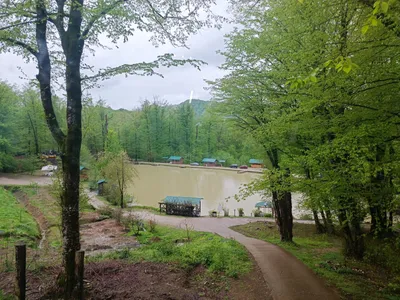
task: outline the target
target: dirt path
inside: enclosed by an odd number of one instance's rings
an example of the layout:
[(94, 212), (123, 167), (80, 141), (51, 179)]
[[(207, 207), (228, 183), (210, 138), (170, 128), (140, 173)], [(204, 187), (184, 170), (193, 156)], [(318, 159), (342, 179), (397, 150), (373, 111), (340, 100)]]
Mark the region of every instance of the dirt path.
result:
[(52, 181), (51, 177), (42, 176), (38, 176), (21, 174), (8, 174), (0, 173), (0, 185), (29, 185), (33, 183), (36, 183), (41, 186), (49, 185), (53, 182)]

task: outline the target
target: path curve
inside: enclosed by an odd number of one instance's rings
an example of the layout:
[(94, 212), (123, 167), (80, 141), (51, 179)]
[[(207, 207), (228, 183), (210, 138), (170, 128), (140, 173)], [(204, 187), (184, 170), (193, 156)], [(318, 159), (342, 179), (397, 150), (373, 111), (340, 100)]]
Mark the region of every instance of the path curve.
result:
[(336, 292), (326, 286), (325, 282), (314, 274), (313, 271), (291, 254), (283, 249), (273, 244), (260, 240), (244, 236), (228, 227), (245, 224), (256, 221), (250, 218), (212, 218), (206, 217), (185, 219), (180, 217), (166, 216), (157, 215), (150, 213), (142, 212), (143, 219), (153, 218), (160, 224), (179, 227), (186, 220), (192, 224), (195, 230), (215, 233), (226, 238), (232, 238), (244, 245), (253, 256), (261, 270), (265, 280), (270, 289), (273, 299), (280, 300), (335, 300), (340, 298)]
[[(212, 218), (206, 217), (185, 219), (181, 217), (168, 216), (158, 215), (147, 212), (141, 212), (143, 218), (148, 219), (153, 218), (160, 224), (180, 227), (186, 220), (192, 224), (195, 230), (215, 233), (227, 238), (232, 238), (244, 245), (253, 256), (262, 272), (265, 280), (271, 291), (272, 298), (276, 300), (336, 300), (340, 298), (336, 292), (326, 286), (325, 282), (314, 274), (311, 270), (295, 257), (280, 247), (264, 241), (247, 237), (228, 228), (237, 225), (241, 225), (256, 221), (254, 218)], [(50, 178), (37, 177), (33, 180), (32, 176), (21, 177), (7, 176), (0, 174), (0, 184), (6, 185), (9, 184), (28, 184), (33, 181), (41, 185), (45, 185), (51, 182)], [(95, 193), (88, 193), (92, 205), (96, 208), (107, 205), (96, 197)]]

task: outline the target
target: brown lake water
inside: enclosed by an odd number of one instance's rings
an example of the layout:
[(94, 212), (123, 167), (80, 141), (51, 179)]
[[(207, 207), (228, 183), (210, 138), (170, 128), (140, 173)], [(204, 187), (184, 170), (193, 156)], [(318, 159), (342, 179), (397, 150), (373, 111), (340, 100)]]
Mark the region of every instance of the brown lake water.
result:
[[(220, 169), (192, 168), (185, 168), (173, 167), (162, 165), (158, 166), (146, 165), (135, 165), (139, 177), (134, 180), (134, 184), (128, 187), (128, 193), (134, 196), (136, 204), (157, 207), (159, 202), (167, 196), (179, 196), (202, 197), (202, 215), (208, 215), (210, 210), (221, 210), (222, 206), (227, 207), (230, 215), (234, 216), (234, 209), (238, 216), (238, 208), (243, 208), (246, 216), (250, 216), (251, 212), (255, 209), (255, 204), (262, 200), (260, 195), (254, 195), (244, 200), (238, 202), (234, 199), (226, 199), (238, 193), (241, 185), (248, 183), (260, 176), (260, 174), (254, 173), (240, 173), (233, 171)], [(301, 199), (301, 194), (293, 194), (293, 213), (296, 216), (302, 213), (296, 206)]]

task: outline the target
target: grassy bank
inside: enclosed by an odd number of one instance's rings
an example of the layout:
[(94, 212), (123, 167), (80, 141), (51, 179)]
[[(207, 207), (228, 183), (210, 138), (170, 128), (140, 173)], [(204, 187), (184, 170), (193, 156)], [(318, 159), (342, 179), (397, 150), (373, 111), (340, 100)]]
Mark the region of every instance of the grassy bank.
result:
[(245, 248), (234, 240), (228, 239), (209, 233), (190, 231), (161, 226), (157, 226), (153, 232), (147, 231), (143, 232), (137, 237), (142, 247), (131, 250), (123, 250), (100, 255), (89, 259), (96, 261), (106, 259), (125, 259), (136, 262), (140, 261), (144, 261), (166, 263), (175, 263), (183, 268), (191, 269), (197, 266), (201, 265), (205, 267), (211, 272), (222, 272), (231, 277), (236, 277), (249, 272), (252, 267), (252, 263)]
[(5, 190), (2, 186), (0, 189), (0, 247), (4, 247), (6, 244), (15, 242), (17, 240), (25, 240), (29, 245), (33, 245), (35, 240), (40, 236), (39, 230), (37, 224), (34, 219), (9, 191)]
[(346, 259), (341, 252), (341, 239), (336, 236), (321, 235), (315, 234), (315, 226), (312, 224), (294, 224), (294, 237), (295, 244), (281, 243), (278, 230), (274, 223), (262, 222), (249, 223), (251, 224), (235, 226), (231, 228), (245, 235), (270, 242), (276, 244), (290, 252), (308, 266), (317, 274), (324, 278), (329, 284), (337, 288), (344, 299), (400, 299), (400, 275), (399, 271), (400, 261), (393, 248), (382, 242), (379, 246), (372, 243), (367, 243), (367, 249), (366, 258), (364, 262)]

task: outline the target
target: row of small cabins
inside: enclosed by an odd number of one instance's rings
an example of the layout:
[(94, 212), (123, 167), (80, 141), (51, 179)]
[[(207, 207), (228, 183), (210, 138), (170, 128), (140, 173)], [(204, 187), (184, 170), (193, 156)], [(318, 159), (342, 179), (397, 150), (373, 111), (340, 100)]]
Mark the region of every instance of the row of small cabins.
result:
[[(203, 165), (208, 167), (223, 166), (226, 162), (226, 160), (220, 160), (213, 158), (205, 158), (201, 161)], [(180, 156), (169, 156), (171, 157), (166, 158), (169, 163), (174, 164), (184, 164), (184, 158)], [(251, 168), (263, 168), (264, 165), (262, 160), (256, 159), (250, 159), (249, 162)]]

